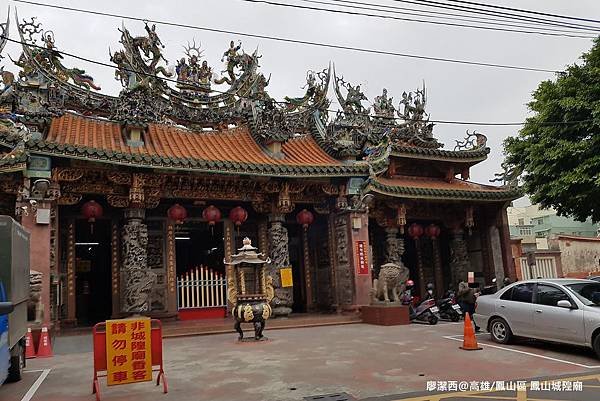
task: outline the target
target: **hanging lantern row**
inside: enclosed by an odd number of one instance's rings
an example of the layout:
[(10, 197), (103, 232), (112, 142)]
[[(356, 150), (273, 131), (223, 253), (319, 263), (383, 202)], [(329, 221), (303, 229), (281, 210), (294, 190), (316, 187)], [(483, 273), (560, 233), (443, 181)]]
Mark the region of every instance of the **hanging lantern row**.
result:
[(415, 240), (417, 240), (423, 235), (424, 231), (423, 227), (416, 223), (414, 223), (409, 226), (408, 233), (411, 238)]
[(102, 217), (103, 213), (103, 209), (101, 205), (94, 200), (91, 200), (83, 204), (81, 211), (83, 216), (90, 224), (90, 231), (93, 235), (93, 224), (97, 219)]
[(303, 209), (297, 214), (296, 219), (297, 223), (302, 225), (303, 229), (306, 231), (310, 225), (314, 222), (314, 217), (313, 213), (312, 213), (306, 209)]

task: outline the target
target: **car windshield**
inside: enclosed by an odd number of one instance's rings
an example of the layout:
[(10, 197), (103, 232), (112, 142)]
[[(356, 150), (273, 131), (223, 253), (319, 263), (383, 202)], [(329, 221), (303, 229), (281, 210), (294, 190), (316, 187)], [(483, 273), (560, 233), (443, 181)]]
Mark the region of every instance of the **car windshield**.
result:
[(600, 306), (600, 283), (589, 283), (578, 283), (566, 285), (566, 287), (570, 290), (585, 304), (589, 306)]

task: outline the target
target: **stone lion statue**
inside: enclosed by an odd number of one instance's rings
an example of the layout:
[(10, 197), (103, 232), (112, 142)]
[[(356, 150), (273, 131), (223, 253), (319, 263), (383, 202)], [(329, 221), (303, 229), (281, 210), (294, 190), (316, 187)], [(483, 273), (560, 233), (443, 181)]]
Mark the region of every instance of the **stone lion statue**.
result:
[(405, 283), (409, 276), (409, 269), (402, 264), (386, 263), (380, 267), (379, 278), (374, 280), (372, 294), (373, 302), (401, 302), (400, 296), (404, 289)]

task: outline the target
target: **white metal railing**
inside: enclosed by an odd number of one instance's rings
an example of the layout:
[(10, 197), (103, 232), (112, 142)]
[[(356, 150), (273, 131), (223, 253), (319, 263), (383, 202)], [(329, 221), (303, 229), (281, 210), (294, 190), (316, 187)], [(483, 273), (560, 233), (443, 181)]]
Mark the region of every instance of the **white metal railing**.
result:
[(220, 307), (226, 306), (226, 302), (227, 284), (225, 275), (214, 271), (204, 266), (198, 266), (181, 275), (177, 278), (178, 296), (178, 309), (197, 308)]
[(557, 278), (558, 276), (555, 262), (555, 258), (551, 257), (536, 257), (536, 264), (530, 267), (528, 266), (526, 257), (521, 257), (520, 259), (522, 276), (524, 280), (534, 278)]

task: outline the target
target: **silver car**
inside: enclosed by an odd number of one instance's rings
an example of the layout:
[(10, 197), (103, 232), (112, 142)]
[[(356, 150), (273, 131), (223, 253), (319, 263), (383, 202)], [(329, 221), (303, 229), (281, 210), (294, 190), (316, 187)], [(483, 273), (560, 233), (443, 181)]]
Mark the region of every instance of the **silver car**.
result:
[(495, 342), (507, 344), (513, 336), (519, 336), (590, 347), (600, 356), (600, 282), (580, 279), (539, 279), (516, 282), (491, 295), (483, 295), (478, 298), (474, 320), (481, 326), (487, 328)]

